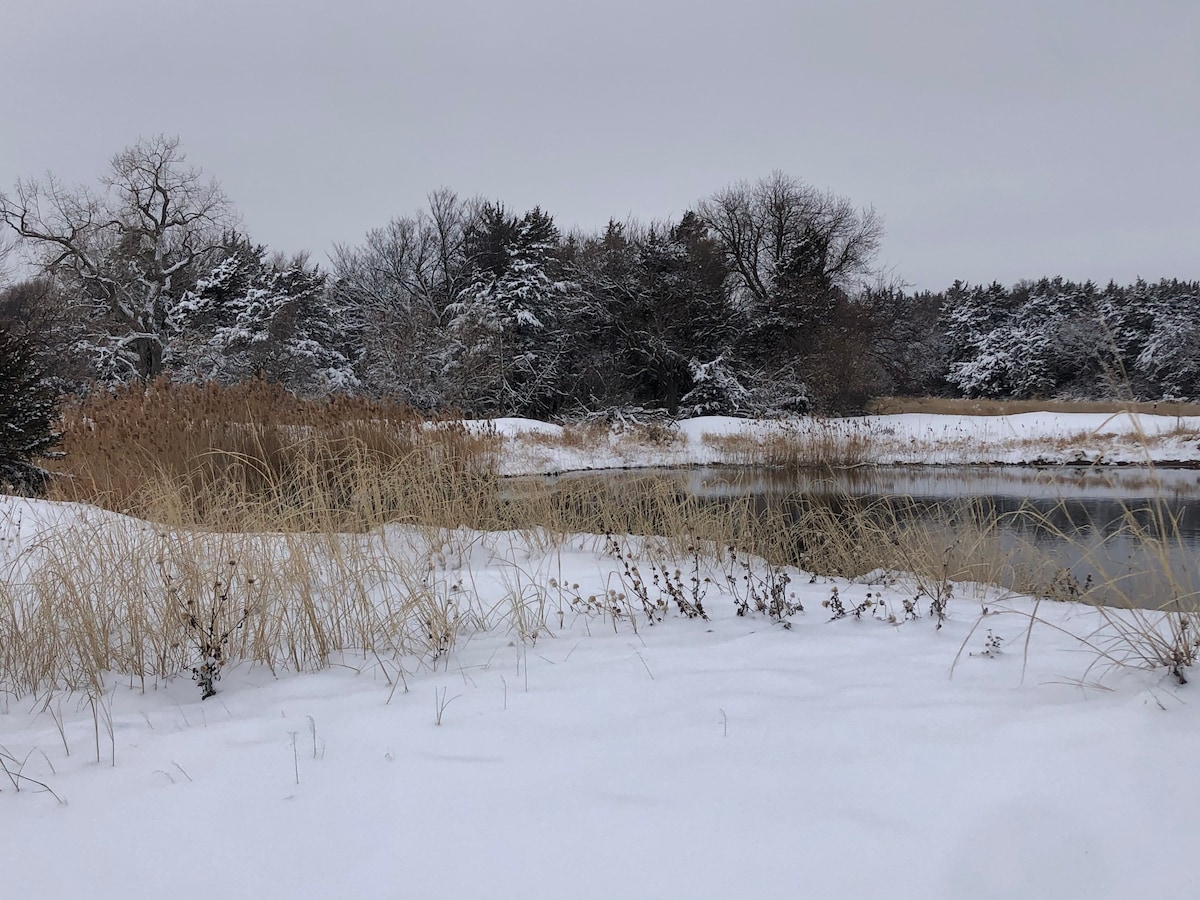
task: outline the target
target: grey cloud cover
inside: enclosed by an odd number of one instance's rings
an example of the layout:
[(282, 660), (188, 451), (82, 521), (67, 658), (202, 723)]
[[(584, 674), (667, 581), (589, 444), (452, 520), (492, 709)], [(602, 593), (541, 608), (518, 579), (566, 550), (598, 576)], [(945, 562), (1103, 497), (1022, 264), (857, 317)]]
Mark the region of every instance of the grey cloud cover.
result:
[(609, 217), (666, 218), (728, 183), (779, 169), (878, 209), (888, 223), (881, 261), (916, 287), (939, 289), (957, 277), (976, 282), (1055, 274), (1095, 280), (1200, 276), (1200, 4), (1190, 0), (830, 2), (444, 2), (193, 2), (2, 0), (5, 88), (0, 94), (0, 187), (51, 170), (68, 182), (95, 183), (112, 154), (145, 134), (180, 134), (191, 161), (222, 182), (255, 238), (281, 250), (327, 253), (334, 242), (358, 242), (367, 229), (415, 209), (439, 185), (551, 211), (563, 227), (601, 228)]

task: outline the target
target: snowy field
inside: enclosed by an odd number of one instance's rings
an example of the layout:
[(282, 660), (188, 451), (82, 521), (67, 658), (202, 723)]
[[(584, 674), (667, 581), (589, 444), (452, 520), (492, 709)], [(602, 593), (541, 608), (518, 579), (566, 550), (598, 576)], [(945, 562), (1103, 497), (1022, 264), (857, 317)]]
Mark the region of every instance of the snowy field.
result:
[[(1200, 784), (1188, 774), (1200, 729), (1195, 690), (1160, 670), (1098, 663), (1097, 646), (1120, 658), (1132, 651), (1095, 609), (1000, 596), (977, 586), (956, 585), (940, 631), (923, 596), (907, 616), (917, 586), (900, 577), (853, 584), (788, 572), (799, 610), (781, 622), (762, 612), (736, 615), (741, 569), (712, 564), (702, 605), (710, 618), (685, 618), (673, 603), (656, 625), (632, 601), (628, 575), (601, 538), (580, 536), (559, 547), (509, 534), (440, 536), (391, 527), (373, 537), (398, 557), (426, 553), (431, 584), (467, 611), (450, 654), (336, 654), (325, 671), (299, 673), (244, 664), (225, 668), (216, 696), (204, 701), (188, 675), (140, 684), (114, 672), (102, 695), (0, 696), (0, 898), (116, 898), (216, 894), (224, 897), (487, 898), (1181, 898), (1199, 896), (1194, 864)], [(869, 426), (926, 455), (941, 446), (992, 454), (1062, 452), (1059, 438), (1093, 435), (1083, 450), (1111, 453), (1129, 432), (1177, 434), (1179, 422), (1092, 416), (1017, 416), (980, 422), (957, 417), (893, 416), (869, 420)], [(772, 426), (721, 419), (685, 422), (671, 460), (636, 457), (618, 438), (589, 456), (536, 443), (510, 442), (509, 471), (711, 461), (702, 435)], [(78, 507), (0, 498), (5, 566), (22, 566), (43, 536), (87, 514)], [(667, 551), (629, 542), (624, 546), (646, 573)], [(1200, 456), (1171, 436), (1154, 451)], [(509, 421), (501, 432), (527, 434), (535, 425)], [(834, 588), (848, 616), (832, 620)]]

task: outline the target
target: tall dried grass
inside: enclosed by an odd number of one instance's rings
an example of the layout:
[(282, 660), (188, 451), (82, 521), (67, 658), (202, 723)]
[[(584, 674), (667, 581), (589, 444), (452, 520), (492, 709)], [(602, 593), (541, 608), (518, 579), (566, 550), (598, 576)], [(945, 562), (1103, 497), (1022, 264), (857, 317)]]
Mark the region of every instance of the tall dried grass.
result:
[(346, 655), (354, 656), (389, 679), (403, 678), (402, 663), (433, 664), (451, 648), (460, 621), (484, 628), (517, 613), (512, 609), (482, 607), (479, 597), (459, 584), (456, 570), (437, 561), (437, 544), (414, 534), (225, 533), (162, 527), (112, 514), (95, 514), (44, 531), (5, 567), (0, 582), (0, 690), (20, 696), (62, 689), (98, 695), (114, 675), (143, 689), (216, 660), (216, 674), (226, 662), (247, 662), (290, 671), (317, 670)]
[[(858, 577), (874, 572), (909, 573), (925, 596), (946, 599), (956, 583), (997, 583), (1042, 597), (1072, 596), (1051, 558), (1012, 546), (995, 515), (980, 506), (940, 520), (907, 516), (897, 504), (811, 503), (801, 496), (773, 506), (745, 496), (707, 502), (664, 478), (506, 482), (495, 474), (500, 437), (451, 422), (431, 422), (410, 410), (355, 399), (306, 403), (264, 384), (204, 389), (163, 384), (90, 398), (67, 412), (66, 451), (51, 496), (131, 514), (89, 513), (43, 532), (9, 557), (0, 574), (0, 690), (23, 695), (67, 688), (97, 695), (114, 672), (142, 687), (198, 668), (217, 646), (221, 659), (295, 670), (319, 668), (351, 652), (399, 684), (408, 665), (437, 665), (464, 631), (501, 626), (528, 640), (553, 627), (549, 573), (523, 571), (515, 557), (558, 549), (577, 534), (658, 535), (656, 552), (720, 566), (729, 548), (827, 576)], [(1174, 608), (1132, 629), (1115, 625), (1092, 640), (1109, 659), (1187, 653), (1195, 654), (1194, 590), (1167, 585)], [(748, 461), (781, 465), (852, 464), (870, 457), (875, 434), (834, 422), (746, 446)], [(469, 581), (474, 552), (513, 558), (505, 596), (483, 601)], [(1131, 516), (1130, 524), (1162, 578), (1172, 579), (1170, 523)], [(558, 623), (564, 615), (558, 586)]]
[(816, 417), (806, 417), (797, 419), (766, 423), (760, 430), (731, 434), (702, 434), (702, 443), (717, 450), (729, 464), (740, 466), (764, 466), (776, 468), (849, 468), (869, 464), (884, 457), (889, 437), (859, 418), (831, 419)]
[(112, 393), (98, 392), (65, 410), (63, 454), (49, 493), (51, 499), (86, 502), (163, 523), (217, 527), (229, 530), (271, 529), (287, 531), (363, 530), (390, 521), (428, 521), (432, 516), (452, 526), (476, 517), (480, 493), (495, 493), (497, 436), (485, 430), (471, 430), (458, 421), (431, 421), (406, 406), (338, 396), (324, 401), (302, 400), (277, 387), (258, 381), (227, 388), (180, 385), (160, 380), (144, 390), (132, 385)]

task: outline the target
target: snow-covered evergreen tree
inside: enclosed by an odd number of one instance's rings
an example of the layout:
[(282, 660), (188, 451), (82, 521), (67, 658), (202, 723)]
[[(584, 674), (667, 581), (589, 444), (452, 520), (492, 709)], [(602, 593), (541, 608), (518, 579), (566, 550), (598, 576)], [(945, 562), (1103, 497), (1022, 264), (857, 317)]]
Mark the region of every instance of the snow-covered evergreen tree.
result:
[[(584, 298), (584, 317), (576, 329), (571, 361), (585, 360), (586, 369), (576, 383), (588, 387), (581, 399), (595, 405), (662, 411), (672, 414), (689, 412), (692, 404), (683, 400), (698, 384), (695, 373), (707, 373), (719, 358), (721, 370), (739, 380), (746, 374), (731, 345), (744, 328), (744, 322), (731, 306), (724, 288), (727, 272), (722, 248), (695, 213), (686, 213), (678, 223), (649, 226), (610, 222), (604, 234), (584, 241), (575, 260), (575, 274)], [(711, 410), (716, 395), (711, 392), (695, 400)], [(743, 401), (729, 401), (723, 411), (746, 406)]]
[(742, 382), (738, 372), (728, 364), (723, 355), (704, 363), (694, 358), (689, 364), (690, 388), (680, 401), (680, 411), (686, 416), (721, 415), (734, 415), (751, 410), (755, 405), (754, 397)]
[(638, 231), (637, 223), (623, 223), (610, 220), (603, 234), (584, 238), (576, 249), (571, 262), (571, 277), (578, 284), (581, 303), (572, 326), (572, 348), (570, 354), (574, 391), (573, 406), (594, 411), (607, 408), (640, 406), (643, 402), (635, 397), (622, 360), (625, 342), (622, 332), (623, 322), (617, 311), (627, 300), (635, 284), (636, 250), (634, 232)]
[(946, 340), (947, 360), (949, 364), (947, 380), (968, 396), (979, 397), (1007, 396), (1012, 379), (1011, 352), (1013, 348), (1012, 336), (1007, 329), (1002, 334), (995, 334), (1009, 322), (1013, 305), (1009, 292), (1000, 283), (994, 283), (987, 288), (956, 282), (947, 294), (942, 317)]
[(1093, 284), (1079, 285), (1057, 278), (1019, 283), (1010, 291), (999, 285), (971, 288), (957, 282), (948, 294), (942, 320), (946, 329), (949, 366), (947, 380), (968, 396), (1003, 398), (1049, 397), (1063, 392), (1088, 397), (1108, 392), (1101, 382), (1103, 327), (1099, 319), (1098, 299)]
[(166, 362), (178, 378), (193, 381), (214, 381), (227, 384), (261, 375), (298, 393), (308, 395), (351, 390), (358, 386), (348, 352), (345, 315), (326, 297), (324, 273), (301, 260), (267, 262), (265, 248), (241, 236), (231, 239), (222, 257), (173, 308), (170, 323), (172, 338)]
[(1115, 363), (1128, 375), (1133, 375), (1133, 364), (1142, 351), (1146, 341), (1153, 330), (1157, 300), (1156, 288), (1139, 278), (1132, 286), (1121, 286), (1111, 283), (1102, 292), (1099, 303), (1100, 316)]
[(57, 421), (56, 395), (48, 383), (37, 349), (32, 341), (4, 326), (0, 331), (0, 489), (14, 489), (27, 492), (41, 492), (48, 476), (37, 460), (51, 456), (60, 436), (54, 428)]
[(1200, 399), (1200, 284), (1174, 281), (1164, 281), (1146, 291), (1147, 306), (1150, 312), (1150, 330), (1138, 344), (1140, 348), (1132, 366), (1139, 381), (1148, 384), (1156, 397), (1183, 399)]
[(1055, 278), (1042, 280), (1028, 287), (1028, 294), (1015, 313), (1016, 324), (1027, 336), (1019, 362), (1023, 364), (1027, 374), (1016, 379), (1015, 396), (1041, 396), (1062, 395), (1082, 397), (1112, 394), (1112, 385), (1107, 377), (1104, 350), (1106, 336), (1100, 317), (1099, 298), (1095, 285), (1090, 282), (1081, 284)]
[(707, 412), (731, 413), (745, 409), (744, 367), (732, 346), (745, 323), (729, 303), (724, 286), (727, 271), (721, 249), (695, 214), (688, 212), (675, 226), (648, 229), (638, 242), (631, 288), (611, 311), (616, 317), (629, 379), (639, 401), (649, 406), (660, 406), (671, 412), (696, 413), (700, 405)]
[(1200, 284), (1174, 281), (1151, 284), (1141, 280), (1127, 287), (1110, 284), (1101, 292), (1091, 283), (1078, 284), (1058, 278), (1017, 284), (1010, 292), (996, 284), (987, 290), (956, 285), (947, 295), (942, 321), (946, 329), (949, 360), (948, 381), (970, 396), (1007, 397), (1050, 396), (1156, 398), (1200, 396)]
[(566, 355), (569, 346), (562, 326), (578, 293), (576, 284), (562, 277), (557, 257), (559, 234), (550, 217), (536, 207), (517, 220), (497, 204), (486, 204), (468, 236), (469, 253), (474, 262), (474, 275), (448, 310), (451, 346), (443, 371), (452, 388), (450, 396), (471, 412), (482, 414), (500, 413), (541, 416), (557, 410), (569, 397), (563, 382), (568, 369)]

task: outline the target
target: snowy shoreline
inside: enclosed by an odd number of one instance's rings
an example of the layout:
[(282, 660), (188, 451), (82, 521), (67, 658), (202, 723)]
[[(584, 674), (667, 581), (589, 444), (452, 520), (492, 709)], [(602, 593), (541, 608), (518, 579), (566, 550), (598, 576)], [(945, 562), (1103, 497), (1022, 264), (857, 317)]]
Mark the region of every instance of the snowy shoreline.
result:
[(773, 442), (819, 441), (831, 447), (851, 446), (862, 459), (856, 464), (886, 466), (908, 465), (947, 466), (995, 465), (1016, 466), (1149, 466), (1176, 468), (1200, 468), (1200, 418), (1141, 414), (1029, 413), (1001, 416), (913, 414), (823, 419), (759, 420), (717, 416), (680, 420), (652, 441), (636, 428), (591, 429), (585, 435), (571, 434), (576, 427), (512, 418), (469, 422), (474, 429), (492, 429), (504, 440), (499, 469), (503, 475), (560, 474), (575, 471), (738, 465), (754, 465), (755, 448)]

